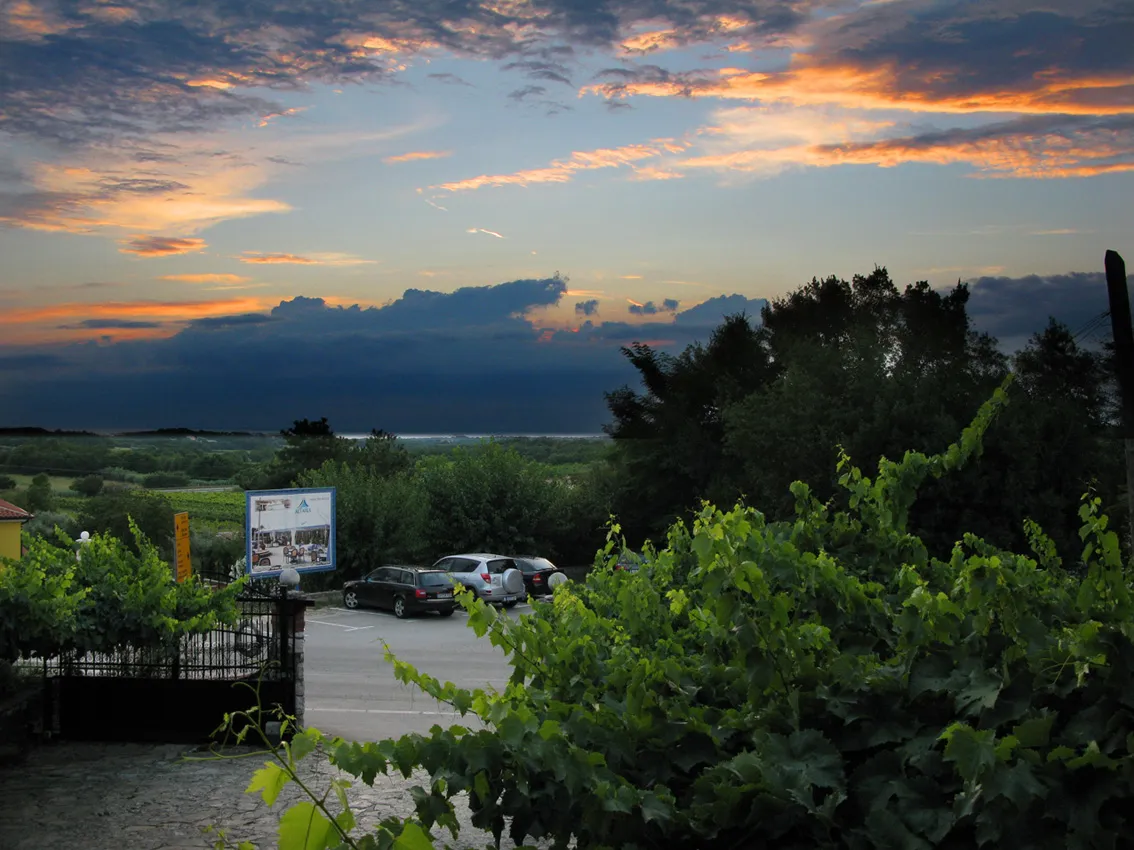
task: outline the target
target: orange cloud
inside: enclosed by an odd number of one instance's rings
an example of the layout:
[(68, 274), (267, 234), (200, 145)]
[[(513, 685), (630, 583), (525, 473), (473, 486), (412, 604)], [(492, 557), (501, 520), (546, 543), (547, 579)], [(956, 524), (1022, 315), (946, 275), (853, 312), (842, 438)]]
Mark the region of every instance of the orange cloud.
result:
[[(257, 126), (261, 128), (267, 126), (272, 119), (282, 117), (293, 115), (306, 110), (309, 107), (293, 107), (281, 111), (269, 113), (261, 117)], [(212, 86), (222, 88), (228, 88), (232, 85), (222, 81), (208, 80), (203, 81), (199, 81), (199, 85)]]
[(237, 258), (242, 262), (256, 264), (315, 264), (315, 261), (306, 257), (290, 254), (281, 253), (267, 254), (252, 252), (246, 252), (243, 256)]
[(1124, 133), (1098, 127), (1080, 129), (1056, 127), (1029, 131), (1024, 124), (1014, 131), (1012, 125), (1004, 125), (1002, 133), (993, 128), (839, 145), (824, 145), (804, 152), (803, 156), (817, 165), (866, 164), (887, 167), (913, 162), (943, 165), (966, 164), (976, 167), (979, 176), (1046, 179), (1095, 176), (1103, 174), (1134, 171), (1134, 133), (1130, 128)]
[(314, 253), (306, 255), (299, 255), (288, 253), (266, 253), (245, 251), (241, 256), (235, 257), (241, 262), (255, 264), (286, 264), (309, 265), (350, 266), (376, 263), (377, 261), (357, 257), (353, 255), (341, 253)]
[(680, 74), (662, 79), (597, 84), (581, 88), (580, 95), (595, 94), (610, 98), (633, 96), (713, 98), (788, 104), (798, 106), (838, 105), (848, 109), (894, 110), (959, 114), (994, 113), (1088, 115), (1134, 114), (1134, 83), (1128, 71), (1076, 76), (1053, 69), (1037, 74), (1028, 87), (965, 91), (959, 86), (951, 89), (949, 77), (960, 77), (966, 70), (960, 67), (949, 73), (936, 70), (920, 75), (897, 62), (862, 68), (852, 64), (827, 64), (825, 59), (796, 53), (789, 71), (773, 73), (752, 72), (736, 68), (722, 68), (698, 78)]
[(158, 236), (139, 236), (121, 243), (118, 251), (144, 257), (158, 257), (184, 254), (202, 251), (208, 245), (203, 239), (197, 238), (162, 237)]
[(211, 283), (236, 284), (248, 282), (251, 278), (234, 274), (216, 273), (204, 273), (202, 274), (180, 274), (160, 276), (161, 280), (192, 283)]
[(69, 22), (61, 18), (52, 10), (37, 7), (37, 5), (27, 0), (19, 0), (8, 7), (3, 16), (6, 21), (9, 35), (25, 41), (41, 41), (47, 36), (58, 35), (81, 26), (81, 24)]
[(180, 321), (254, 311), (263, 308), (264, 304), (260, 299), (244, 298), (182, 301), (174, 302), (145, 301), (88, 303), (78, 302), (67, 302), (35, 307), (9, 309), (0, 314), (0, 323), (14, 325), (46, 321), (106, 318), (121, 319), (149, 319), (157, 321)]
[(156, 338), (172, 336), (191, 320), (265, 310), (270, 302), (250, 297), (170, 302), (148, 301), (88, 303), (68, 302), (21, 308), (10, 308), (0, 313), (0, 335), (8, 344), (28, 344), (64, 340), (71, 341), (106, 337), (116, 339)]
[(756, 107), (723, 108), (714, 115), (718, 123), (700, 128), (692, 135), (697, 143), (676, 153), (659, 156), (658, 162), (636, 167), (633, 179), (673, 179), (700, 170), (740, 176), (769, 176), (794, 168), (825, 168), (843, 165), (869, 165), (886, 168), (909, 163), (974, 166), (973, 177), (1052, 178), (1083, 177), (1134, 170), (1134, 121), (1125, 117), (1091, 119), (1073, 116), (1032, 116), (969, 128), (926, 132), (917, 136), (893, 137), (894, 121), (874, 120), (850, 111), (828, 107)]
[(485, 175), (429, 187), (453, 192), (474, 190), (489, 186), (517, 185), (526, 187), (533, 184), (570, 182), (579, 171), (623, 167), (640, 168), (635, 164), (641, 160), (657, 157), (667, 152), (684, 151), (688, 145), (671, 139), (659, 139), (646, 144), (634, 144), (616, 148), (605, 148), (588, 151), (575, 151), (568, 158), (554, 161), (547, 167), (519, 171), (511, 174)]
[[(18, 203), (0, 212), (0, 223), (40, 231), (113, 235), (159, 234), (187, 238), (224, 221), (292, 210), (288, 203), (259, 196), (264, 184), (282, 169), (294, 169), (297, 159), (307, 164), (335, 160), (434, 125), (429, 120), (373, 132), (342, 130), (275, 135), (253, 128), (197, 135), (171, 133), (151, 135), (144, 141), (124, 139), (114, 146), (102, 146), (75, 153), (65, 162), (31, 161), (23, 168), (31, 186)], [(194, 81), (209, 89), (217, 80), (204, 78)], [(221, 82), (234, 82), (231, 74)]]
[(385, 157), (383, 161), (388, 164), (443, 158), (451, 156), (452, 151), (414, 151), (402, 154)]

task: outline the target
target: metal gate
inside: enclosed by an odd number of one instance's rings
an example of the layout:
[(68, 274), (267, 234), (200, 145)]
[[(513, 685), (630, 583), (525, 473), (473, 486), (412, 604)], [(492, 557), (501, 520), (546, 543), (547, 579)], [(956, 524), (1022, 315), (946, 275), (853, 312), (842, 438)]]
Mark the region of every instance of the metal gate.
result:
[(237, 597), (239, 618), (235, 625), (184, 638), (175, 646), (151, 647), (126, 647), (109, 654), (62, 655), (42, 662), (45, 689), (43, 728), (67, 740), (170, 743), (202, 743), (210, 740), (227, 713), (249, 710), (259, 703), (265, 711), (278, 706), (290, 715), (296, 712), (296, 680), (294, 615), (297, 601), (267, 594), (250, 585)]

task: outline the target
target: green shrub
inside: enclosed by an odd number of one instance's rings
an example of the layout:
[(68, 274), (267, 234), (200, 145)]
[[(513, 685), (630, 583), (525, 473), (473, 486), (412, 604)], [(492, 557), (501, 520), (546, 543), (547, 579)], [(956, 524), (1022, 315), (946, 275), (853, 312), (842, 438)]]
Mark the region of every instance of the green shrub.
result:
[(190, 479), (188, 475), (182, 473), (170, 472), (160, 472), (144, 476), (142, 480), (143, 486), (150, 489), (154, 489), (187, 487), (190, 483)]
[[(414, 791), (415, 822), (386, 821), (377, 847), (406, 829), (406, 841), (437, 825), (457, 831), (450, 798), (468, 791), (475, 825), (520, 841), (551, 835), (560, 849), (574, 836), (579, 848), (775, 847), (779, 850), (978, 847), (1077, 848), (1127, 846), (1134, 829), (1134, 690), (1134, 603), (1115, 534), (1091, 497), (1082, 506), (1083, 579), (1062, 568), (1050, 541), (1030, 523), (1031, 555), (1003, 551), (963, 534), (948, 560), (933, 559), (906, 523), (919, 484), (956, 469), (980, 451), (982, 436), (1006, 397), (1000, 389), (959, 441), (938, 457), (908, 452), (899, 463), (883, 459), (873, 481), (843, 459), (838, 467), (849, 510), (835, 513), (796, 482), (794, 521), (770, 525), (759, 511), (740, 505), (726, 513), (706, 504), (690, 531), (679, 523), (639, 573), (615, 572), (616, 526), (586, 583), (561, 585), (551, 602), (516, 622), (461, 593), (473, 629), (507, 651), (515, 672), (503, 693), (471, 691), (440, 683), (389, 654), (398, 679), (487, 722), (487, 730), (444, 729), (361, 745), (307, 731), (292, 741), (289, 759), (322, 743), (337, 766), (370, 784), (378, 773), (425, 768), (432, 782)], [(325, 826), (331, 847), (352, 830), (324, 822), (335, 813), (303, 802), (282, 818), (288, 829)], [(252, 786), (273, 797), (292, 764), (266, 767)]]
[(44, 511), (37, 514), (23, 526), (23, 533), (32, 537), (56, 537), (56, 529), (60, 530), (69, 538), (76, 538), (80, 530), (74, 518), (69, 514), (58, 511)]
[(74, 480), (71, 486), (72, 491), (86, 497), (92, 497), (98, 495), (105, 483), (103, 477), (98, 475), (89, 475)]
[(219, 591), (207, 587), (195, 578), (179, 584), (173, 581), (170, 565), (161, 560), (156, 550), (132, 523), (133, 547), (114, 537), (95, 534), (81, 548), (81, 557), (77, 558), (74, 545), (64, 537), (53, 543), (45, 537), (32, 537), (28, 553), (19, 560), (0, 559), (0, 660), (53, 656), (70, 651), (107, 653), (126, 646), (139, 648), (175, 646), (180, 636), (209, 630), (221, 623), (234, 623), (237, 616), (235, 597), (243, 583), (237, 582)]

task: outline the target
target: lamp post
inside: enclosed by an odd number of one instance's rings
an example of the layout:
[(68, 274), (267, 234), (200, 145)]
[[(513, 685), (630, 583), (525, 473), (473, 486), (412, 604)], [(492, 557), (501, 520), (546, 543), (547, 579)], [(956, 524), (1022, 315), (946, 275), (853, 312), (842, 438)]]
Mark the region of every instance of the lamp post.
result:
[(78, 549), (76, 551), (76, 556), (77, 560), (81, 560), (81, 552), (84, 545), (90, 543), (90, 533), (87, 531), (82, 531), (79, 537), (76, 541), (79, 545)]
[(279, 577), (279, 581), (281, 592), (281, 596), (287, 597), (289, 592), (297, 588), (300, 582), (300, 576), (297, 570), (289, 567), (282, 570)]

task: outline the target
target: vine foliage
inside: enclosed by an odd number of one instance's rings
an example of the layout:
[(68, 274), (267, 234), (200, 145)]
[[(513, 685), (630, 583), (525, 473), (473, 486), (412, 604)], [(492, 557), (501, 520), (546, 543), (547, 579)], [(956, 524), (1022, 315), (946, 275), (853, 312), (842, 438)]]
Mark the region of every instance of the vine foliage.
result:
[[(794, 484), (795, 520), (776, 524), (742, 504), (726, 513), (706, 503), (690, 529), (678, 522), (638, 574), (613, 570), (619, 528), (616, 524), (585, 583), (561, 585), (550, 602), (515, 621), (464, 595), (469, 627), (507, 652), (514, 672), (503, 691), (467, 690), (437, 680), (385, 651), (399, 679), (483, 722), (485, 729), (458, 725), (380, 742), (354, 743), (306, 729), (286, 745), (290, 760), (321, 750), (335, 766), (364, 783), (391, 772), (427, 777), (414, 789), (415, 817), (358, 836), (345, 792), (329, 805), (301, 802), (281, 820), (281, 848), (428, 847), (438, 826), (457, 836), (454, 797), (467, 794), (475, 825), (518, 843), (543, 839), (562, 849), (574, 838), (579, 848), (896, 848), (1093, 848), (1129, 846), (1134, 830), (1134, 659), (1131, 587), (1115, 533), (1090, 493), (1082, 500), (1082, 570), (1066, 570), (1041, 530), (1029, 522), (1030, 553), (1001, 551), (969, 533), (961, 535), (947, 560), (935, 559), (905, 525), (919, 485), (971, 461), (1007, 397), (1002, 385), (955, 444), (937, 456), (908, 452), (900, 461), (880, 460), (876, 477), (868, 478), (844, 455), (838, 464), (848, 508), (837, 511), (815, 499), (806, 484)], [(270, 803), (292, 776), (285, 763), (261, 770), (250, 788)]]
[(51, 657), (67, 653), (108, 653), (123, 648), (175, 648), (182, 637), (211, 630), (222, 623), (234, 623), (238, 615), (236, 597), (244, 582), (237, 581), (221, 589), (210, 588), (194, 576), (182, 583), (174, 582), (170, 566), (130, 520), (136, 550), (114, 536), (94, 534), (77, 554), (74, 543), (61, 534), (56, 542), (44, 537), (31, 537), (27, 553), (19, 560), (0, 559), (0, 661), (12, 662), (22, 658)]

